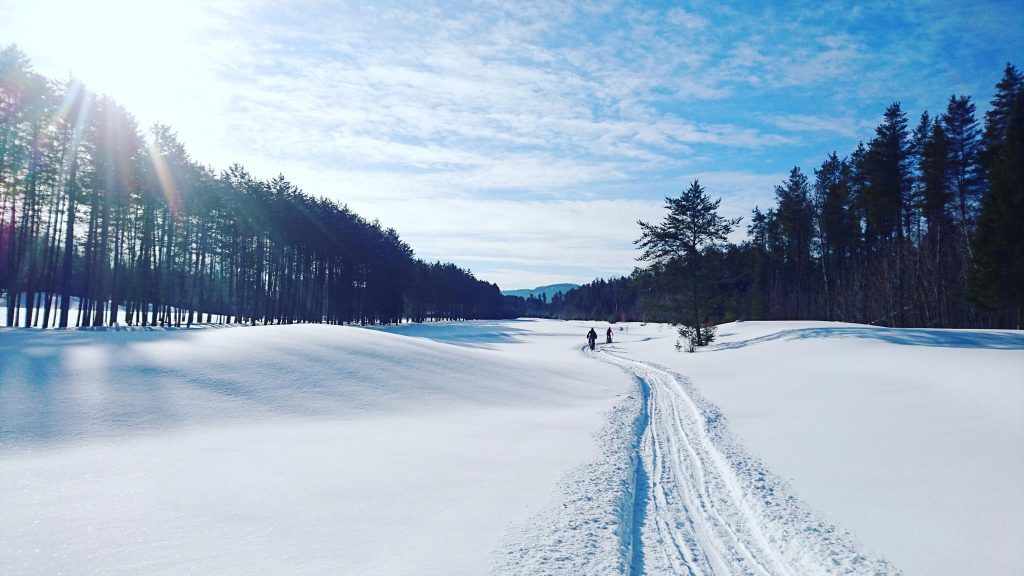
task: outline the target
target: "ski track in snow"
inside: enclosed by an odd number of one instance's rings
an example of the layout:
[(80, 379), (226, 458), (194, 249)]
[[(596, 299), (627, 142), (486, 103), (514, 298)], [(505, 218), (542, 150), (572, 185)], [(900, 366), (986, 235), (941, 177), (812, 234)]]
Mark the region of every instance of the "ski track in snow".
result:
[(633, 377), (638, 389), (612, 410), (606, 426), (596, 436), (603, 450), (600, 458), (570, 473), (561, 483), (562, 505), (537, 516), (527, 526), (516, 528), (514, 537), (500, 553), (494, 574), (612, 574), (645, 575), (676, 574), (692, 576), (729, 575), (885, 575), (902, 573), (886, 561), (862, 553), (852, 535), (814, 513), (794, 495), (787, 482), (746, 451), (717, 407), (703, 399), (687, 379), (657, 365), (632, 360), (610, 352), (608, 346), (592, 354), (600, 360), (619, 366)]
[(636, 536), (633, 520), (637, 500), (632, 493), (637, 485), (635, 475), (640, 468), (636, 459), (642, 414), (646, 407), (639, 387), (612, 408), (603, 427), (595, 436), (601, 452), (596, 460), (572, 470), (559, 482), (557, 502), (522, 526), (513, 527), (507, 543), (496, 553), (494, 575), (517, 574), (574, 575), (591, 574), (629, 574), (634, 540)]

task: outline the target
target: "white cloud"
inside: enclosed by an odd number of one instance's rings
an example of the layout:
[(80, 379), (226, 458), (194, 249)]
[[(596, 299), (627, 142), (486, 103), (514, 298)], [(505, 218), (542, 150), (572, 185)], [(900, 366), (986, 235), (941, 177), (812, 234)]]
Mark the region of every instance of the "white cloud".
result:
[(698, 15), (679, 8), (674, 8), (669, 10), (665, 17), (666, 21), (671, 25), (686, 29), (701, 30), (705, 28), (708, 24), (708, 20)]
[[(417, 202), (376, 201), (369, 197), (352, 204), (361, 213), (379, 215), (381, 219), (401, 232), (403, 238), (415, 248), (419, 257), (429, 260), (450, 260), (473, 269), (478, 277), (495, 282), (505, 289), (528, 286), (534, 281), (588, 281), (597, 276), (615, 276), (629, 273), (636, 264), (632, 242), (638, 234), (637, 219), (660, 219), (663, 215), (661, 201), (621, 200), (560, 200), (453, 198), (442, 196), (429, 201)], [(522, 273), (518, 277), (511, 271), (513, 263)]]
[(850, 138), (863, 137), (872, 126), (871, 122), (857, 119), (852, 116), (819, 116), (800, 114), (789, 114), (772, 117), (763, 117), (764, 121), (784, 130), (798, 132), (829, 132)]
[[(555, 266), (574, 277), (629, 273), (636, 218), (660, 219), (662, 193), (675, 194), (696, 176), (721, 203), (724, 215), (747, 217), (754, 204), (771, 205), (774, 187), (792, 164), (828, 151), (871, 128), (884, 103), (864, 118), (862, 94), (894, 94), (901, 73), (923, 74), (921, 64), (938, 45), (928, 38), (884, 40), (915, 49), (879, 54), (873, 30), (850, 25), (889, 8), (876, 4), (848, 11), (847, 7), (809, 3), (784, 12), (769, 5), (733, 7), (722, 3), (658, 11), (629, 3), (554, 1), (530, 3), (493, 1), (455, 7), (439, 1), (382, 8), (341, 0), (179, 2), (170, 4), (147, 0), (35, 1), (0, 7), (0, 37), (20, 43), (42, 72), (62, 79), (72, 70), (90, 86), (112, 94), (146, 125), (157, 120), (171, 124), (197, 160), (222, 168), (237, 160), (263, 179), (282, 172), (308, 193), (347, 202), (360, 214), (396, 228), (422, 256), (466, 262), (499, 278), (512, 279), (517, 269), (545, 281), (559, 279)], [(953, 31), (952, 20), (912, 6), (900, 14), (922, 30)]]

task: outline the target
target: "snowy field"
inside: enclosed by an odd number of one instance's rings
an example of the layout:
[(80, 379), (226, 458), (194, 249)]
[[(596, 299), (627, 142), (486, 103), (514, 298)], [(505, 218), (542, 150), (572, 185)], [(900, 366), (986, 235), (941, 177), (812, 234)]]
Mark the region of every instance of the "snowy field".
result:
[(368, 329), (312, 325), (222, 328), (46, 331), (0, 328), (0, 574), (102, 573), (106, 574), (255, 573), (278, 574), (841, 574), (1017, 574), (1024, 555), (1024, 333), (995, 331), (898, 330), (831, 323), (739, 323), (720, 326), (717, 345), (697, 354), (676, 353), (673, 329), (658, 325), (618, 324), (614, 344), (584, 351), (584, 333), (593, 323), (520, 320)]

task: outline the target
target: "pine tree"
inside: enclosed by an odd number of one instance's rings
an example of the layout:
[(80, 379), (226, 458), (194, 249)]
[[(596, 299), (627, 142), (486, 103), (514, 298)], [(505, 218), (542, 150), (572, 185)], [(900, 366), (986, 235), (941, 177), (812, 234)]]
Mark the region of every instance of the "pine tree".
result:
[(684, 324), (694, 329), (697, 347), (708, 344), (707, 333), (702, 329), (708, 318), (708, 312), (704, 305), (709, 290), (705, 284), (702, 267), (702, 257), (717, 245), (725, 241), (728, 234), (738, 225), (740, 218), (728, 219), (721, 217), (717, 212), (722, 199), (712, 201), (698, 181), (694, 179), (689, 188), (677, 198), (667, 197), (665, 206), (668, 212), (663, 222), (656, 225), (638, 221), (642, 232), (641, 237), (634, 242), (643, 252), (639, 259), (659, 265), (680, 267), (688, 278), (689, 289), (687, 310), (683, 311)]
[(1024, 93), (1018, 93), (1007, 122), (1005, 137), (997, 148), (998, 152), (992, 163), (989, 192), (982, 201), (975, 244), (975, 265), (970, 281), (972, 297), (983, 304), (995, 308), (1005, 307), (1015, 315), (1017, 329), (1021, 329), (1024, 310), (1024, 228), (1021, 224), (1024, 220)]
[(856, 242), (859, 230), (853, 206), (850, 164), (833, 152), (815, 173), (814, 200), (820, 251), (820, 265), (824, 295), (825, 319), (832, 320), (836, 316), (844, 318), (842, 302), (847, 290), (846, 268), (849, 261), (856, 254)]
[(751, 218), (751, 223), (747, 228), (750, 249), (749, 262), (752, 278), (751, 292), (752, 298), (748, 309), (750, 317), (765, 318), (769, 317), (770, 288), (771, 284), (769, 273), (769, 233), (770, 223), (774, 216), (774, 211), (770, 210), (766, 213), (762, 212), (759, 207), (755, 206)]
[(991, 109), (985, 113), (985, 129), (982, 137), (983, 141), (982, 162), (986, 169), (990, 169), (1001, 144), (1005, 141), (1013, 106), (1017, 95), (1024, 92), (1024, 74), (1018, 71), (1013, 64), (1007, 63), (1003, 77), (996, 86), (996, 93), (991, 103)]
[(964, 244), (969, 250), (971, 232), (981, 186), (981, 175), (979, 171), (978, 155), (981, 144), (979, 127), (974, 116), (975, 107), (968, 96), (951, 96), (945, 113), (940, 120), (948, 144), (949, 164), (952, 180), (952, 190), (956, 204), (957, 219)]
[(873, 284), (864, 290), (864, 311), (875, 317), (869, 320), (890, 323), (895, 319), (898, 324), (905, 325), (906, 301), (906, 231), (908, 200), (912, 182), (912, 167), (907, 118), (898, 101), (887, 107), (883, 122), (876, 129), (876, 136), (870, 143), (859, 167), (864, 182), (860, 197), (865, 217), (865, 242), (869, 260), (865, 278)]
[(910, 155), (906, 114), (901, 110), (900, 103), (896, 101), (885, 112), (883, 123), (876, 128), (876, 137), (870, 142), (865, 157), (866, 188), (864, 194), (866, 215), (873, 226), (874, 244), (902, 237), (904, 208), (911, 182)]
[(775, 194), (778, 205), (776, 212), (776, 217), (781, 235), (782, 247), (782, 277), (784, 282), (783, 289), (789, 296), (787, 309), (783, 311), (783, 318), (791, 319), (807, 317), (810, 313), (812, 273), (813, 267), (811, 253), (814, 230), (814, 209), (811, 202), (809, 180), (797, 166), (791, 170), (788, 180), (775, 187)]

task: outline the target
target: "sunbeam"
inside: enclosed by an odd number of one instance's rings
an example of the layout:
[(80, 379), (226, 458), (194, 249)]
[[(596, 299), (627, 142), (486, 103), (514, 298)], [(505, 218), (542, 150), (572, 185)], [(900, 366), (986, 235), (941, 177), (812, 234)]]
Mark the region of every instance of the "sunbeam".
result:
[(180, 193), (165, 159), (162, 153), (154, 144), (151, 139), (149, 146), (149, 157), (164, 197), (167, 202), (172, 214), (178, 214), (180, 210)]

